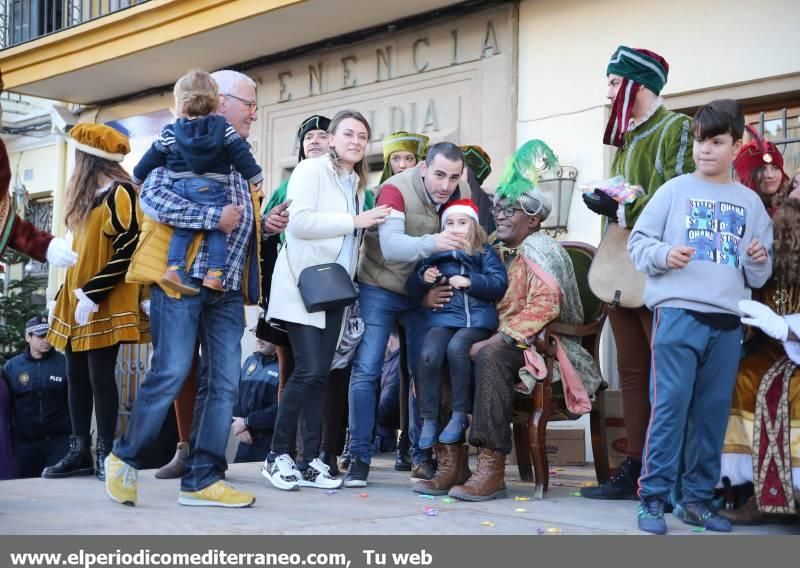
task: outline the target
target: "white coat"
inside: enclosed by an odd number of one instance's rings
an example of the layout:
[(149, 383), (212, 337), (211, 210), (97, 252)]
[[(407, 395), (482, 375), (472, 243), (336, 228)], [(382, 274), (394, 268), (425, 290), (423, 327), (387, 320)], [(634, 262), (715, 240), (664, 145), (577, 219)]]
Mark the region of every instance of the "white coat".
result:
[[(325, 312), (307, 313), (295, 280), (305, 268), (316, 265), (335, 262), (338, 256), (344, 240), (344, 236), (355, 229), (353, 215), (348, 212), (348, 205), (345, 191), (341, 186), (333, 163), (329, 155), (301, 161), (293, 172), (288, 182), (287, 199), (291, 200), (284, 244), (278, 256), (272, 279), (272, 285), (267, 313), (267, 318), (307, 325), (322, 329), (326, 328)], [(357, 267), (360, 238), (353, 240), (354, 249), (351, 260), (350, 277), (354, 277)], [(357, 194), (360, 212), (364, 210), (365, 193), (361, 189)]]

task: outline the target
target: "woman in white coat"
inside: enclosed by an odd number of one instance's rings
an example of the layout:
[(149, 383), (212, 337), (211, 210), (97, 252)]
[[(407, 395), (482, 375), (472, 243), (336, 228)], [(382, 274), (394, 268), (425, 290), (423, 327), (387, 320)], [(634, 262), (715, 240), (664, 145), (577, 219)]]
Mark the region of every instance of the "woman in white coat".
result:
[[(276, 488), (293, 491), (302, 486), (332, 489), (340, 487), (342, 482), (330, 476), (329, 467), (318, 458), (321, 426), (328, 376), (342, 327), (344, 309), (308, 313), (298, 289), (296, 277), (307, 267), (335, 262), (341, 265), (354, 277), (358, 263), (358, 255), (363, 230), (384, 221), (390, 210), (387, 206), (364, 211), (367, 170), (365, 151), (371, 135), (369, 124), (361, 114), (353, 111), (340, 111), (329, 126), (330, 154), (302, 161), (293, 172), (288, 185), (290, 221), (286, 230), (286, 242), (276, 261), (267, 316), (269, 320), (285, 322), (294, 356), (294, 370), (282, 393), (272, 441), (272, 449), (261, 472)], [(298, 419), (302, 415), (304, 421), (303, 448), (304, 465), (301, 471), (288, 454), (291, 441), (295, 439)]]

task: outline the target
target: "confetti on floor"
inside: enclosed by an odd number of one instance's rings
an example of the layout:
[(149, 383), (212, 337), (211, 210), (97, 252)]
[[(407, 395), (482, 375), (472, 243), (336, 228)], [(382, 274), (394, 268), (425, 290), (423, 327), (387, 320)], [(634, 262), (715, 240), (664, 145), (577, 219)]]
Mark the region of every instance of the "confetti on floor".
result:
[(331, 496), (336, 494), (339, 492), (336, 490), (329, 490), (325, 492), (325, 494)]
[(480, 526), (488, 527), (490, 528), (495, 526), (495, 523), (490, 521), (484, 521), (480, 523), (482, 525)]
[(428, 516), (438, 516), (438, 509), (431, 507), (427, 507), (427, 506), (423, 508), (423, 512)]
[(573, 496), (580, 497), (581, 495), (581, 493), (579, 492), (574, 492), (570, 494)]
[(546, 533), (549, 534), (561, 534), (561, 529), (556, 527), (549, 527), (546, 529)]
[(563, 468), (554, 468), (554, 471), (558, 472), (562, 472), (566, 470)]
[(516, 507), (515, 512), (520, 513), (526, 513), (527, 511), (527, 509), (523, 508), (517, 508)]
[(553, 485), (556, 486), (564, 486), (564, 483), (560, 482), (553, 482)]
[(547, 529), (539, 527), (541, 528), (537, 528), (537, 534), (542, 535), (546, 533), (546, 530)]
[(704, 532), (707, 530), (703, 527), (698, 527), (693, 529), (692, 528), (693, 532), (700, 533)]
[(530, 497), (516, 496), (515, 497), (515, 501), (530, 501)]
[(455, 499), (448, 497), (444, 497), (443, 499), (442, 497), (442, 502), (447, 503), (455, 503), (456, 501)]
[(359, 496), (362, 498), (366, 498), (368, 497), (368, 493), (361, 493)]
[(431, 500), (435, 499), (435, 497), (431, 495), (424, 494), (420, 494), (419, 497), (425, 499), (431, 499)]
[(598, 486), (596, 482), (584, 482), (580, 485), (583, 487), (594, 487)]

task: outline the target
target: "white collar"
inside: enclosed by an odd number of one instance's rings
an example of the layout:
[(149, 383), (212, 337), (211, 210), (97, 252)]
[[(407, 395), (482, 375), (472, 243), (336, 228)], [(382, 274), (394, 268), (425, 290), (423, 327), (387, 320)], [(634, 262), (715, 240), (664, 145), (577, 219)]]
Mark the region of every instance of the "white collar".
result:
[(632, 130), (649, 120), (662, 105), (663, 104), (663, 100), (659, 95), (653, 102), (651, 106), (644, 115), (644, 116), (637, 120), (638, 119), (631, 118), (628, 126), (628, 130)]

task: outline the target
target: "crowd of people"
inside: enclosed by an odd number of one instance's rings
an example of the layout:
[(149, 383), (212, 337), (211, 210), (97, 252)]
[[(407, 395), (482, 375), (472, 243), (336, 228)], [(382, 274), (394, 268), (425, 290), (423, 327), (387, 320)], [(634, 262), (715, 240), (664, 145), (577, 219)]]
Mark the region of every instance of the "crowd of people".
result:
[[(159, 478), (180, 478), (180, 505), (249, 507), (256, 497), (225, 482), (226, 448), (231, 434), (239, 441), (236, 462), (261, 462), (262, 476), (278, 490), (366, 488), (374, 454), (389, 439), (397, 470), (411, 471), (415, 492), (482, 502), (505, 495), (505, 459), (512, 449), (512, 413), (524, 366), (535, 354), (536, 338), (549, 323), (583, 324), (584, 314), (574, 268), (565, 248), (540, 228), (553, 209), (538, 175), (559, 166), (554, 151), (541, 140), (527, 141), (509, 158), (493, 193), (481, 188), (491, 171), (491, 159), (481, 147), (429, 141), (422, 133), (398, 132), (383, 139), (384, 167), (378, 187), (370, 187), (366, 150), (373, 136), (369, 122), (356, 110), (310, 116), (298, 127), (299, 162), (289, 178), (271, 193), (261, 187), (264, 178), (246, 143), (257, 114), (256, 83), (239, 72), (193, 70), (176, 82), (175, 115), (130, 175), (118, 165), (131, 148), (125, 135), (103, 124), (79, 124), (68, 132), (76, 148), (76, 164), (68, 187), (65, 223), (72, 235), (71, 246), (0, 209), (1, 245), (69, 269), (50, 320), (35, 317), (25, 330), (29, 348), (4, 367), (0, 408), (8, 397), (11, 441), (0, 436), (1, 471), (54, 478), (96, 474), (112, 501), (134, 506), (138, 499), (137, 476), (174, 403), (180, 439), (174, 459), (157, 472)], [(668, 111), (659, 95), (667, 80), (669, 63), (653, 51), (619, 46), (607, 67), (611, 114), (602, 143), (617, 147), (611, 170), (642, 193), (634, 201), (621, 201), (600, 189), (583, 195), (587, 208), (629, 233), (626, 255), (647, 280), (642, 306), (609, 308), (623, 399), (628, 456), (608, 483), (580, 491), (589, 499), (638, 499), (637, 524), (642, 531), (664, 534), (666, 511), (688, 524), (726, 533), (732, 525), (796, 517), (800, 481), (800, 338), (800, 228), (800, 174), (789, 180), (779, 150), (752, 130), (747, 144), (741, 104), (725, 99), (704, 104), (693, 117)], [(576, 337), (557, 333), (554, 376), (582, 400), (591, 400), (603, 383), (598, 363)], [(119, 400), (113, 371), (120, 344), (151, 342), (154, 354), (124, 431), (115, 441)], [(264, 310), (256, 329), (259, 349), (240, 366), (245, 305), (258, 305)], [(466, 442), (479, 449), (475, 471), (470, 470)], [(90, 432), (93, 407), (98, 432), (93, 457)], [(46, 400), (47, 411), (36, 412), (36, 401)], [(733, 508), (720, 507), (721, 494)]]

